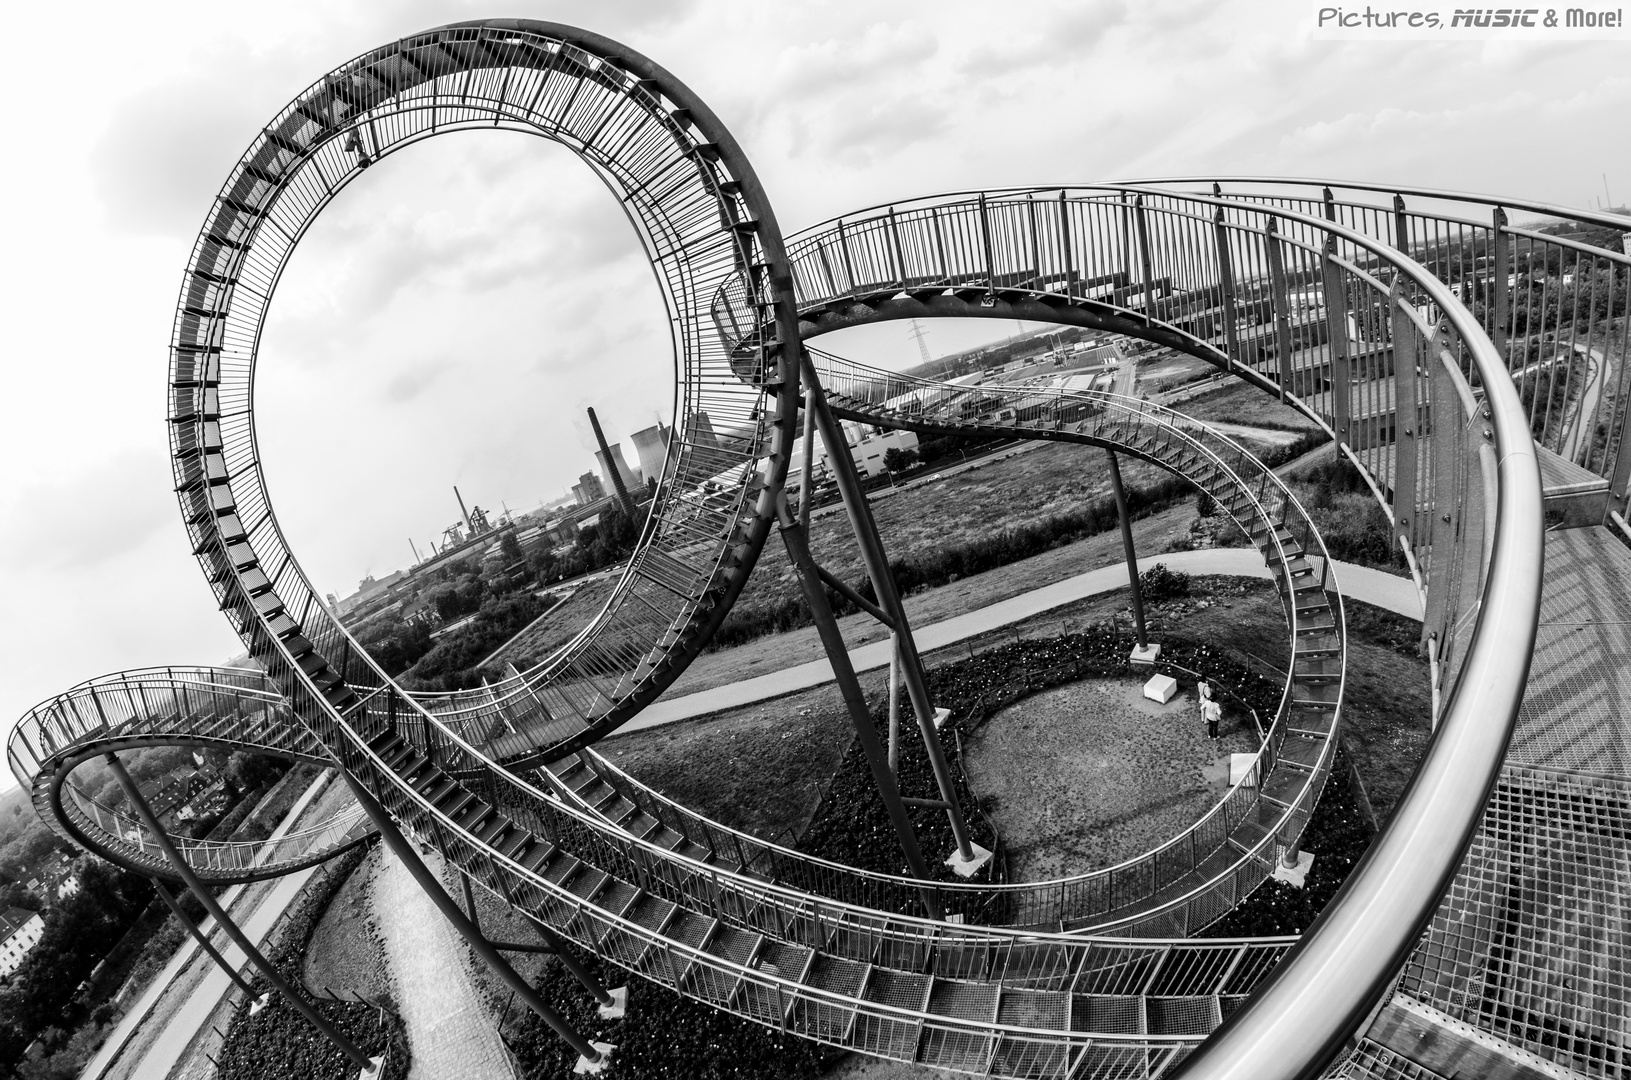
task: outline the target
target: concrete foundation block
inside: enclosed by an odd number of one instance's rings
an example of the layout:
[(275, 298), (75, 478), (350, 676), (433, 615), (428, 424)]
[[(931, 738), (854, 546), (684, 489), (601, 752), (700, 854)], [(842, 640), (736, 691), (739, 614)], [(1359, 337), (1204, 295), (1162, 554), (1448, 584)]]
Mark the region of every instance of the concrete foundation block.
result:
[(614, 1044), (592, 1041), (590, 1045), (601, 1054), (598, 1061), (591, 1061), (586, 1057), (580, 1055), (573, 1067), (573, 1075), (593, 1075), (601, 1073), (610, 1065), (611, 1055), (615, 1048)]
[(385, 1059), (384, 1054), (370, 1059), (371, 1063), (370, 1067), (360, 1070), (358, 1080), (378, 1080), (382, 1076)]
[(603, 1019), (620, 1019), (626, 1014), (627, 1005), (628, 987), (624, 986), (612, 989), (608, 992), (612, 999), (612, 1003), (599, 1005), (597, 1009), (597, 1015)]
[(1141, 647), (1135, 645), (1130, 654), (1130, 663), (1135, 666), (1152, 666), (1160, 655), (1162, 646), (1158, 643), (1152, 642), (1145, 646)]
[(1307, 874), (1314, 861), (1314, 853), (1306, 851), (1299, 851), (1296, 866), (1287, 866), (1282, 863), (1277, 866), (1272, 876), (1274, 880), (1280, 881), (1299, 889), (1304, 888)]
[(971, 854), (969, 859), (962, 859), (956, 850), (946, 859), (944, 865), (949, 866), (959, 877), (970, 878), (979, 870), (992, 860), (993, 853), (976, 844), (970, 843)]
[(1257, 785), (1259, 753), (1232, 753), (1230, 756), (1229, 781), (1230, 786), (1240, 784), (1249, 788)]
[(949, 708), (939, 707), (935, 709), (933, 717), (933, 725), (935, 730), (941, 730), (949, 720), (951, 713)]
[(1143, 686), (1143, 697), (1165, 704), (1170, 701), (1177, 693), (1178, 685), (1175, 679), (1166, 675), (1157, 674), (1151, 677)]

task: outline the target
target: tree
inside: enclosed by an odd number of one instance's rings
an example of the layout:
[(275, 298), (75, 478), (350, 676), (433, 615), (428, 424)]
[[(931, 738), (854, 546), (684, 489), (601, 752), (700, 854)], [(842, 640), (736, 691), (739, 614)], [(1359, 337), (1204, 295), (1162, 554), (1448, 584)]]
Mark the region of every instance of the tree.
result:
[(892, 473), (906, 471), (918, 462), (918, 455), (915, 450), (892, 448), (884, 452), (883, 463), (886, 470)]
[(505, 532), (500, 539), (499, 547), (507, 566), (523, 560), (524, 556), (523, 552), (514, 529)]

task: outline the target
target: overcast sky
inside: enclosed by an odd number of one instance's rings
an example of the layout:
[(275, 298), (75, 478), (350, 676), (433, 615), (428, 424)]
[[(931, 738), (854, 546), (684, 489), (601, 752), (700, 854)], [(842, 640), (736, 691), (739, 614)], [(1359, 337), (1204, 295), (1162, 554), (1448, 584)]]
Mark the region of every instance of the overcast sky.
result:
[[(214, 193), (260, 126), (320, 73), (380, 43), (449, 21), (508, 14), (574, 23), (627, 42), (670, 69), (708, 101), (748, 151), (788, 231), (873, 203), (951, 189), (1206, 173), (1320, 176), (1466, 189), (1587, 206), (1603, 195), (1603, 173), (1618, 203), (1631, 200), (1631, 42), (1316, 40), (1314, 4), (1276, 0), (1149, 3), (1075, 2), (534, 2), (500, 8), (453, 2), (159, 3), (24, 6), (10, 10), (12, 104), (5, 118), (3, 356), (8, 383), (0, 397), (0, 717), (8, 724), (30, 705), (88, 676), (136, 665), (219, 662), (240, 651), (188, 551), (171, 487), (163, 419), (167, 346), (182, 266)], [(583, 406), (594, 403), (614, 440), (671, 413), (672, 364), (659, 299), (628, 225), (588, 169), (543, 140), (489, 132), (429, 141), (386, 159), (333, 202), (294, 256), (268, 320), (256, 393), (261, 449), (278, 515), (318, 586), (345, 595), (364, 573), (386, 574), (458, 516), (451, 485), (482, 507), (531, 509), (590, 466)], [(866, 359), (917, 356), (899, 324), (834, 346)], [(930, 348), (945, 353), (989, 331), (931, 325)]]

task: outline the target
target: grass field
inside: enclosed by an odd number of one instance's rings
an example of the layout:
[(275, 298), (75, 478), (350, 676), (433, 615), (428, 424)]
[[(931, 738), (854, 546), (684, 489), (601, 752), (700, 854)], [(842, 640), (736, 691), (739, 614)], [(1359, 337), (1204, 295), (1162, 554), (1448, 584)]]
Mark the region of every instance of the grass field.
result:
[[(915, 626), (925, 625), (1043, 587), (1121, 559), (1120, 532), (1102, 533), (990, 571), (909, 596), (904, 601), (908, 619)], [(705, 653), (697, 658), (667, 693), (678, 696), (732, 683), (742, 679), (820, 659), (825, 656), (814, 628), (808, 627), (755, 640), (729, 650)], [(1135, 544), (1140, 551), (1163, 551), (1178, 537), (1188, 535), (1188, 526), (1195, 513), (1192, 504), (1183, 504), (1134, 522)], [(838, 620), (846, 641), (851, 647), (887, 637), (887, 629), (863, 613)]]
[[(618, 765), (672, 797), (722, 822), (765, 836), (802, 827), (853, 736), (836, 687), (827, 685), (769, 702), (604, 740), (599, 749)], [(1411, 652), (1420, 624), (1349, 600), (1350, 652), (1344, 735), (1378, 815), (1385, 818), (1415, 767), (1428, 735), (1429, 696), (1426, 663)], [(1268, 674), (1283, 671), (1288, 651), (1286, 624), (1275, 594), (1265, 581), (1202, 576), (1193, 580), (1194, 595), (1187, 601), (1149, 605), (1151, 632), (1207, 642)], [(1019, 638), (1050, 637), (1125, 615), (1127, 592), (1117, 589), (928, 655), (926, 664), (933, 670)], [(1007, 800), (1026, 814), (1047, 816), (1050, 783), (1060, 802), (1050, 810), (1062, 820), (1072, 814), (1068, 784), (1032, 769), (1019, 771), (1017, 783), (1038, 789), (1020, 801), (1010, 790)], [(1056, 707), (1046, 699), (1049, 692), (1025, 698), (1002, 715), (1022, 719)], [(1125, 793), (1129, 811), (1167, 792), (1158, 770), (1148, 773), (1152, 789)], [(988, 763), (975, 788), (1002, 807), (1005, 795)], [(860, 678), (870, 702), (878, 703), (886, 692), (886, 674), (878, 672)], [(1058, 867), (1046, 850), (1031, 852), (1038, 866)], [(1134, 747), (1121, 754), (1131, 763), (1142, 748)], [(1023, 740), (1007, 752), (1027, 753)]]
[(614, 571), (584, 584), (569, 598), (520, 633), (495, 654), (489, 666), (501, 666), (509, 662), (523, 670), (543, 659), (578, 633), (606, 602), (620, 575)]
[(1184, 413), (1197, 419), (1261, 427), (1300, 431), (1313, 430), (1316, 426), (1299, 412), (1259, 389), (1242, 381), (1231, 379), (1225, 381), (1219, 390), (1188, 399), (1179, 407)]
[[(937, 546), (956, 544), (1066, 511), (1110, 493), (1104, 453), (1083, 446), (1033, 445), (998, 455), (938, 482), (917, 484), (874, 496), (873, 511), (887, 551), (896, 558)], [(617, 580), (614, 573), (590, 583), (507, 645), (493, 663), (513, 663), (521, 670), (541, 660), (577, 633), (605, 602)], [(842, 506), (833, 506), (812, 517), (809, 544), (818, 563), (844, 580), (859, 585), (865, 573)], [(747, 614), (800, 592), (782, 544), (772, 535), (733, 612)], [(1123, 476), (1129, 488), (1155, 482), (1163, 473), (1141, 461), (1123, 460)]]

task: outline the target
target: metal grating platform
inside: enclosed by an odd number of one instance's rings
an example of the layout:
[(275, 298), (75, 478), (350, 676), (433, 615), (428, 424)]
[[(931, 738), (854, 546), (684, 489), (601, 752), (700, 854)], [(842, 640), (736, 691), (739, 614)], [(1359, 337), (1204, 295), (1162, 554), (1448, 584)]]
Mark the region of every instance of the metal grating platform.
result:
[(1625, 704), (1631, 700), (1631, 626), (1626, 605), (1631, 598), (1631, 553), (1604, 528), (1558, 530), (1548, 534), (1542, 614), (1527, 692), (1507, 763), (1591, 773), (1631, 781), (1631, 720)]
[[(1459, 874), (1399, 981), (1399, 993), (1545, 1061), (1548, 1067), (1594, 1077), (1631, 1078), (1631, 706), (1631, 622), (1624, 621), (1626, 599), (1631, 596), (1631, 553), (1601, 527), (1548, 534), (1542, 621), (1527, 693), (1503, 774)], [(1334, 1075), (1387, 1077), (1434, 1076), (1375, 1043), (1363, 1043)]]

